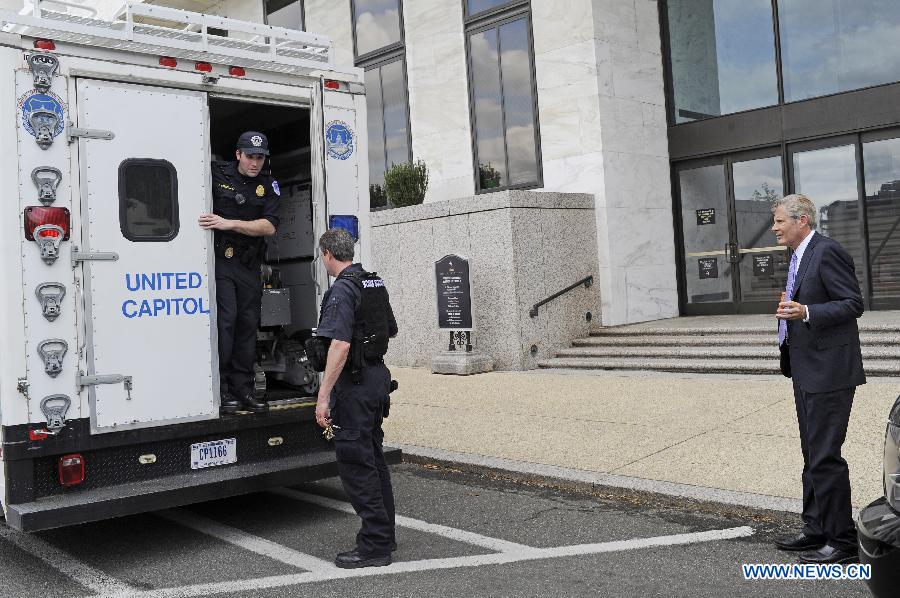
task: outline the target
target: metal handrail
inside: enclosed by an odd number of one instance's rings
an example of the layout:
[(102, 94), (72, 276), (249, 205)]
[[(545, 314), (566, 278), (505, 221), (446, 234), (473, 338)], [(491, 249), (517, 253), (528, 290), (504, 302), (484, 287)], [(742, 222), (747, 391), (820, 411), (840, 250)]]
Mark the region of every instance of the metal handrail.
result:
[(593, 283), (593, 276), (588, 276), (583, 279), (550, 296), (534, 305), (530, 310), (529, 314), (531, 318), (537, 317), (539, 308), (544, 305), (566, 293), (582, 285), (586, 288), (589, 288)]

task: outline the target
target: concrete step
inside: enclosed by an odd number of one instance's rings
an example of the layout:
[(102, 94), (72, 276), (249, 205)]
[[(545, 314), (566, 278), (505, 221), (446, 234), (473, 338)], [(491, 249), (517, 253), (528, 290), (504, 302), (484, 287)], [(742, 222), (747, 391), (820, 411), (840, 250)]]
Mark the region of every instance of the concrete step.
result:
[[(555, 358), (605, 358), (609, 357), (638, 358), (683, 358), (711, 360), (739, 358), (765, 359), (778, 359), (778, 351), (773, 341), (764, 346), (732, 346), (728, 347), (680, 346), (661, 347), (657, 346), (637, 347), (608, 346), (604, 347), (575, 347), (558, 350)], [(888, 347), (884, 346), (862, 346), (863, 360), (870, 361), (888, 360), (900, 364), (900, 345)]]
[[(607, 347), (611, 346), (630, 347), (654, 347), (689, 346), (730, 347), (753, 346), (774, 346), (777, 336), (777, 331), (773, 328), (764, 333), (738, 335), (732, 334), (708, 334), (655, 336), (651, 335), (638, 336), (624, 335), (592, 336), (573, 340), (572, 345), (576, 347)], [(875, 333), (861, 334), (860, 338), (862, 346), (900, 346), (900, 333)]]
[[(656, 359), (650, 358), (554, 358), (542, 360), (537, 363), (540, 368), (624, 370), (635, 370), (691, 373), (762, 374), (780, 374), (778, 359), (727, 359), (696, 361), (665, 358)], [(900, 377), (900, 362), (865, 361), (864, 365), (867, 376), (883, 376)]]

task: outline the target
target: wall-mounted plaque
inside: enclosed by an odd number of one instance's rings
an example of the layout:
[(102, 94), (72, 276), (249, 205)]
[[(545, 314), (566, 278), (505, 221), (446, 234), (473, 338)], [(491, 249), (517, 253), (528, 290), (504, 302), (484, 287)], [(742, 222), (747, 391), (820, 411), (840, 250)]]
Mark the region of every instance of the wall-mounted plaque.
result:
[(719, 277), (718, 270), (718, 259), (715, 257), (698, 258), (699, 274), (699, 279), (711, 279)]
[(753, 270), (754, 276), (765, 276), (774, 274), (774, 260), (772, 254), (763, 254), (759, 255), (753, 255)]
[(716, 219), (715, 216), (715, 208), (707, 208), (703, 209), (697, 209), (696, 212), (697, 226), (715, 224)]
[(440, 329), (472, 330), (472, 312), (471, 285), (469, 263), (465, 258), (455, 255), (449, 255), (442, 258), (435, 263), (435, 270), (437, 290), (438, 324)]

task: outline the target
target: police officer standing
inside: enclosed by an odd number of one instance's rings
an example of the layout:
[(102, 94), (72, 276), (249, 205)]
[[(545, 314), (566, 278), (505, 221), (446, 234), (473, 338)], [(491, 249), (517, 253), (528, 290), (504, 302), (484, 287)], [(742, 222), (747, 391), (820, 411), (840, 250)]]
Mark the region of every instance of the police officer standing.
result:
[(337, 555), (334, 563), (341, 569), (389, 565), (395, 546), (395, 513), (392, 486), (383, 451), (382, 421), (387, 409), (391, 387), (390, 373), (383, 361), (389, 338), (396, 335), (397, 327), (383, 281), (375, 275), (364, 271), (361, 265), (353, 262), (354, 240), (346, 230), (332, 227), (319, 238), (319, 250), (328, 274), (337, 279), (324, 296), (316, 336), (330, 340), (316, 408), (316, 422), (325, 429), (332, 425), (340, 477), (346, 493), (362, 521), (354, 549)]
[(216, 288), (220, 378), (221, 386), (221, 410), (223, 414), (235, 413), (241, 407), (252, 412), (264, 412), (269, 406), (254, 397), (257, 331), (259, 327), (262, 292), (260, 266), (264, 248), (264, 237), (275, 234), (278, 223), (278, 198), (280, 190), (276, 181), (262, 170), (269, 152), (268, 140), (263, 133), (248, 130), (238, 138), (235, 161), (212, 162), (213, 212), (199, 216), (200, 228), (213, 231), (216, 257)]

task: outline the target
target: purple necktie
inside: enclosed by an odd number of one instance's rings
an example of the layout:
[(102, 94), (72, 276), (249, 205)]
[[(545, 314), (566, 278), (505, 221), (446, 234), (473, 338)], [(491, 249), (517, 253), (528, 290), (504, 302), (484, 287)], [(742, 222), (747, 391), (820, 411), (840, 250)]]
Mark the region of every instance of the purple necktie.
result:
[[(785, 291), (785, 301), (791, 301), (794, 287), (797, 265), (797, 254), (793, 253), (789, 263), (788, 276)], [(779, 346), (784, 343), (784, 342), (787, 337), (787, 320), (779, 320), (778, 332)]]

